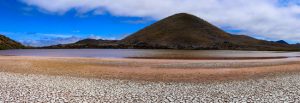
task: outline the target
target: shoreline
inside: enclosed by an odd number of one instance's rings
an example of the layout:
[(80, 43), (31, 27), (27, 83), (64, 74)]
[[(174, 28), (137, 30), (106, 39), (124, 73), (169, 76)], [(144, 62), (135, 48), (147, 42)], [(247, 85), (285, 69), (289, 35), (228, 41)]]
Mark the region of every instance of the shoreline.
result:
[(89, 58), (67, 57), (51, 57), (17, 56), (0, 56), (0, 72), (6, 72), (30, 74), (55, 75), (62, 76), (66, 76), (88, 78), (111, 79), (129, 80), (163, 82), (207, 82), (216, 81), (239, 80), (261, 78), (266, 76), (279, 75), (292, 72), (300, 72), (300, 60), (293, 58), (284, 59), (250, 60), (172, 60), (158, 59), (160, 60), (152, 59), (127, 59), (105, 58)]
[(158, 59), (173, 60), (248, 60), (263, 59), (279, 59), (294, 58), (292, 57), (283, 56), (280, 56), (276, 57), (209, 57), (195, 58), (189, 57), (191, 58), (187, 58), (173, 57), (175, 58), (169, 57), (127, 57), (125, 58), (132, 59), (156, 59), (160, 60)]
[(55, 56), (34, 56), (28, 55), (30, 56), (22, 55), (24, 56), (14, 55), (0, 55), (0, 57), (3, 56), (3, 57), (7, 56), (16, 57), (40, 57), (57, 58), (79, 58), (102, 59), (129, 59), (144, 60), (142, 59), (149, 60), (266, 60), (271, 59), (269, 60), (276, 59), (283, 59), (296, 58), (300, 58), (300, 56), (277, 56), (255, 57), (91, 57), (69, 56), (61, 56), (63, 57)]

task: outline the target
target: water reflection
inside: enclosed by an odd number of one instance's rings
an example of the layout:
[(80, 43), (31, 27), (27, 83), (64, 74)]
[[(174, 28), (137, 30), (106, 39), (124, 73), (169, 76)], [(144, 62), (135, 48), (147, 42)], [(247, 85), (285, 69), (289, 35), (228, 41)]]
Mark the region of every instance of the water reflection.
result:
[(25, 49), (23, 50), (2, 50), (0, 51), (0, 55), (4, 55), (27, 56), (40, 56), (63, 57), (83, 57), (106, 58), (137, 58), (168, 59), (232, 59), (236, 58), (241, 59), (258, 58), (262, 59), (275, 58), (298, 57), (300, 56), (300, 52), (288, 52), (266, 51), (245, 51), (223, 50), (161, 50), (139, 49)]

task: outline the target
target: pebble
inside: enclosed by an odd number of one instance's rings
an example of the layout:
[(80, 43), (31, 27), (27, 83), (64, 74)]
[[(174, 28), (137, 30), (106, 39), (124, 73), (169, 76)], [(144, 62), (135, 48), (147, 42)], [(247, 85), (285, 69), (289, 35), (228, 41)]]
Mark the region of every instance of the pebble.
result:
[(63, 76), (30, 75), (0, 72), (0, 103), (5, 102), (49, 102), (53, 103), (56, 102), (61, 103), (68, 102), (75, 103), (79, 102), (83, 103), (100, 102), (114, 103), (121, 102), (128, 102), (149, 103), (156, 102), (177, 103), (181, 102), (185, 103), (202, 102), (274, 102), (295, 102), (300, 100), (299, 96), (300, 90), (300, 73), (297, 73), (289, 75), (273, 77), (269, 77), (253, 80), (234, 81), (205, 83), (175, 83), (153, 82), (141, 81), (119, 80), (108, 80), (88, 78), (79, 78)]

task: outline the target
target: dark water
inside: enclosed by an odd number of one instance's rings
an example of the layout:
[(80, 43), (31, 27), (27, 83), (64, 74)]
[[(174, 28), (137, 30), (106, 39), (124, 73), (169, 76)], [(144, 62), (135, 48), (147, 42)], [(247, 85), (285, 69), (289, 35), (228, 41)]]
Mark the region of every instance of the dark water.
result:
[(222, 50), (159, 50), (139, 49), (25, 49), (21, 50), (0, 50), (0, 55), (26, 56), (40, 56), (63, 57), (81, 57), (104, 58), (145, 58), (160, 59), (158, 58), (165, 59), (200, 59), (219, 58), (223, 59), (230, 58), (264, 58), (287, 58), (300, 57), (300, 52), (286, 52), (264, 51), (244, 51)]

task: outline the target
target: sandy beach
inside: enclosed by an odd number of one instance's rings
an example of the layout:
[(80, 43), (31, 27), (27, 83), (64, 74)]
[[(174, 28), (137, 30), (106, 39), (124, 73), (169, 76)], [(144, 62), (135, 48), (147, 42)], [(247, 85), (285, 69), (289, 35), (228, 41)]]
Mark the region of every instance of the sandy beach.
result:
[(300, 61), (298, 58), (282, 59), (254, 60), (178, 60), (156, 59), (128, 59), (106, 58), (86, 58), (64, 57), (56, 57), (10, 56), (0, 56), (0, 72), (7, 72), (31, 74), (38, 74), (53, 75), (66, 76), (90, 78), (109, 79), (134, 80), (151, 81), (176, 82), (201, 82), (219, 80), (229, 80), (242, 79), (257, 78), (278, 73), (280, 74), (284, 74), (284, 72), (291, 72), (300, 71)]
[(299, 58), (278, 59), (248, 60), (178, 60), (156, 59), (128, 59), (106, 58), (90, 58), (58, 57), (44, 57), (22, 56), (0, 56), (0, 101), (9, 102), (103, 102), (116, 102), (120, 101), (135, 102), (250, 102), (261, 102), (286, 101), (297, 102), (297, 98), (299, 91), (300, 81), (300, 62)]

